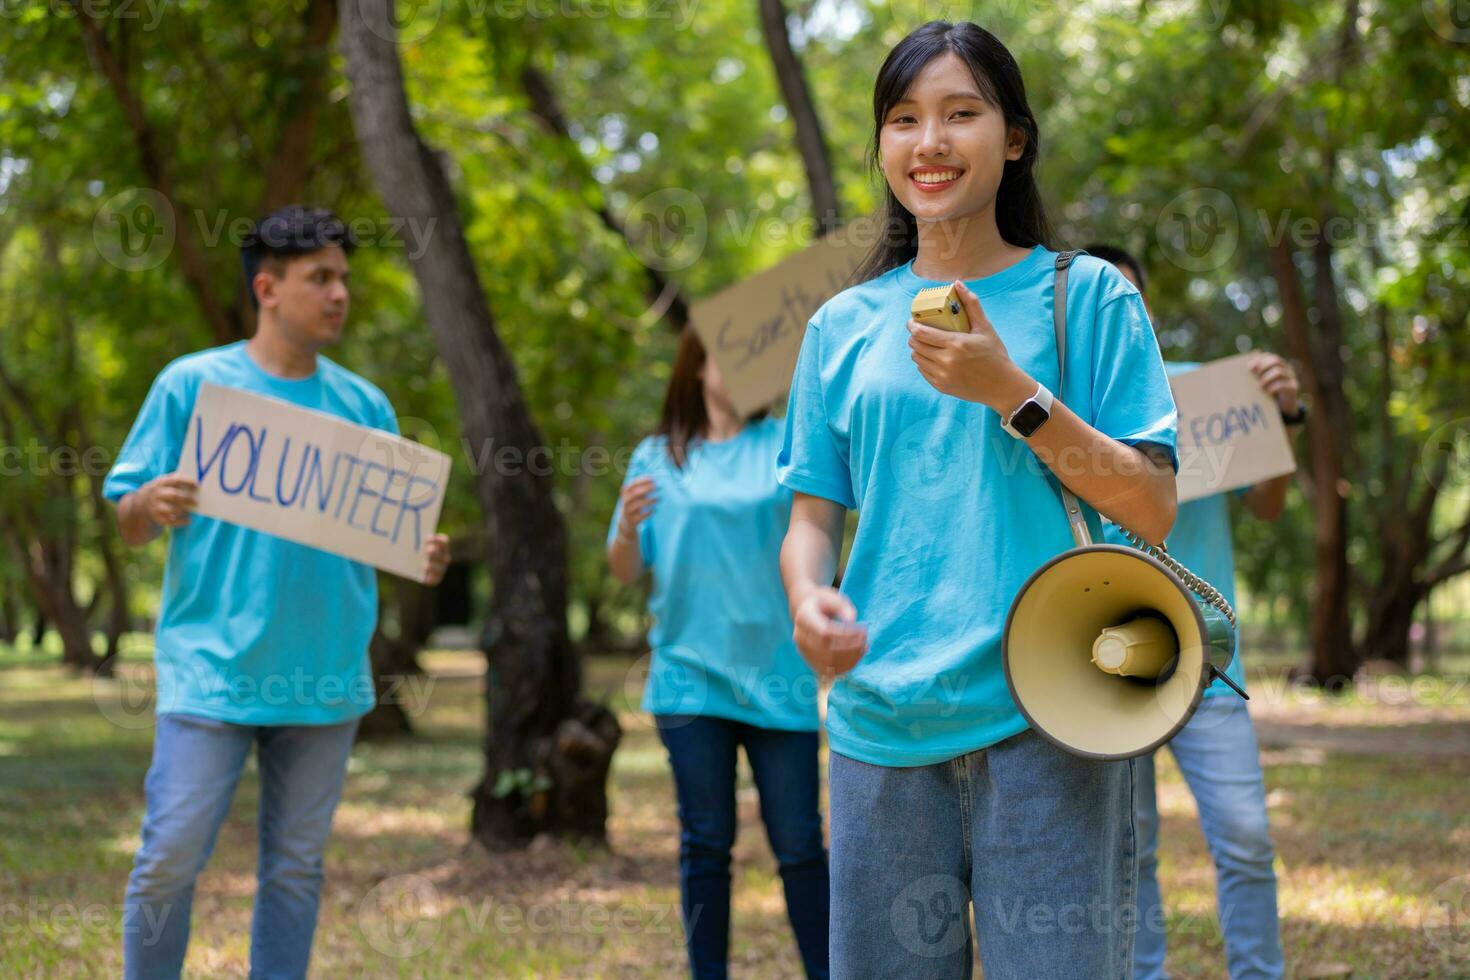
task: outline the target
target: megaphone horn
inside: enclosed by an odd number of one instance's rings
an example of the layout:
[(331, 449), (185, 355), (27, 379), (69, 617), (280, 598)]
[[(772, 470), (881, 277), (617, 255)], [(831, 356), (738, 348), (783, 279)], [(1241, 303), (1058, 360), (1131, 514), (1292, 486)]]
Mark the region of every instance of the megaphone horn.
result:
[[(1038, 733), (1069, 753), (1097, 759), (1126, 759), (1155, 750), (1181, 729), (1195, 712), (1207, 687), (1218, 676), (1243, 697), (1247, 696), (1224, 673), (1235, 653), (1235, 616), (1225, 597), (1172, 558), (1162, 546), (1151, 546), (1124, 528), (1136, 548), (1092, 543), (1084, 513), (1074, 493), (1057, 483), (1076, 546), (1042, 565), (1021, 588), (1008, 614), (1001, 647), (1008, 689), (1022, 714)], [(1058, 391), (1065, 373), (1067, 271), (1076, 253), (1059, 253), (1052, 302), (1058, 355)]]

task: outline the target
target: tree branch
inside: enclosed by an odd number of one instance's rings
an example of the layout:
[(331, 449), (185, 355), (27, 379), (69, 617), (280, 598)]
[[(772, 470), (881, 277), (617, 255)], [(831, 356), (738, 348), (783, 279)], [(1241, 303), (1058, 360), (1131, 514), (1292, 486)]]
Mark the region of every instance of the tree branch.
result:
[(189, 212), (180, 201), (157, 136), (122, 61), (108, 40), (100, 23), (88, 4), (73, 1), (73, 5), (90, 61), (112, 91), (132, 135), (144, 175), (155, 191), (163, 197), (173, 212), (176, 233), (174, 245), (181, 270), (216, 340), (223, 343), (239, 339), (244, 333), (237, 311), (221, 302), (213, 284), (203, 250), (195, 239), (192, 225), (184, 219)]

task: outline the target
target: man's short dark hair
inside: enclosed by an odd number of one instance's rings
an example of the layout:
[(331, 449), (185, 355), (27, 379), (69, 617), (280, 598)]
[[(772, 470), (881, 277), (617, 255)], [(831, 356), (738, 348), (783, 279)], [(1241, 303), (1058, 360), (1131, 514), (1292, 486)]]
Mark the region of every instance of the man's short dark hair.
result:
[(1109, 262), (1116, 266), (1123, 267), (1132, 273), (1137, 282), (1140, 292), (1145, 292), (1147, 280), (1145, 272), (1141, 263), (1131, 254), (1123, 248), (1108, 244), (1100, 243), (1086, 246), (1085, 251), (1091, 255)]
[(258, 220), (242, 242), (241, 252), (245, 286), (253, 307), (258, 309), (259, 303), (253, 287), (253, 280), (263, 265), (278, 274), (291, 259), (337, 245), (350, 255), (357, 243), (349, 228), (328, 209), (291, 205), (279, 209)]

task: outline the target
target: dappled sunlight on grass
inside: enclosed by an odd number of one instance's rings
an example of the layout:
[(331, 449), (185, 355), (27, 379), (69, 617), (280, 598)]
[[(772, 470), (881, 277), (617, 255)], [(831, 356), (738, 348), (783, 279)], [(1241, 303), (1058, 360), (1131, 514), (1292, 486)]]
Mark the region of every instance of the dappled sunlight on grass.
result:
[[(468, 841), (469, 795), (482, 769), (483, 661), (476, 653), (435, 651), (422, 658), (431, 670), (412, 713), (416, 738), (358, 744), (328, 850), (313, 975), (325, 977), (676, 977), (686, 974), (677, 880), (678, 821), (665, 749), (626, 683), (635, 663), (629, 658), (593, 658), (586, 671), (588, 691), (617, 710), (626, 733), (612, 764), (608, 850), (547, 840), (516, 853), (488, 854)], [(1449, 702), (1431, 706), (1312, 702), (1285, 689), (1282, 703), (1261, 697), (1252, 710), (1327, 732), (1320, 744), (1279, 743), (1262, 751), (1278, 862), (1284, 938), (1294, 976), (1425, 977), (1456, 975), (1450, 957), (1458, 934), (1434, 922), (1434, 890), (1470, 868), (1470, 758), (1446, 755), (1429, 764), (1408, 750), (1437, 726), (1470, 729), (1470, 710)], [(137, 693), (68, 676), (56, 669), (27, 666), (4, 670), (0, 691), (0, 884), (44, 910), (91, 903), (103, 913), (101, 926), (82, 928), (49, 922), (8, 935), (0, 960), (4, 975), (102, 976), (119, 974), (118, 905), (138, 839), (143, 777), (151, 750), (151, 721), (116, 712), (115, 697)], [(1216, 917), (1214, 872), (1190, 794), (1168, 752), (1158, 763), (1161, 879), (1168, 908), (1171, 973), (1180, 979), (1224, 977), (1224, 952)], [(188, 969), (193, 976), (246, 976), (256, 855), (257, 776), (252, 765), (244, 778), (196, 895)], [(733, 866), (732, 973), (739, 978), (799, 976), (779, 875), (759, 818), (758, 798), (742, 758), (737, 793), (740, 821)], [(1400, 729), (1410, 740), (1370, 756), (1334, 750), (1329, 733), (1365, 726)], [(123, 677), (147, 683), (147, 666), (128, 662)]]

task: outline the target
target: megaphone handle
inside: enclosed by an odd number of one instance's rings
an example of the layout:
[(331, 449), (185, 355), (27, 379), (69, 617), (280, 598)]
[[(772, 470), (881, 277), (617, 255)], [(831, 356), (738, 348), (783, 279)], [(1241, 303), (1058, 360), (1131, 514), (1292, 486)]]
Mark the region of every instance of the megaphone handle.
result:
[(1230, 678), (1226, 673), (1214, 664), (1210, 664), (1209, 669), (1214, 678), (1221, 680), (1244, 700), (1250, 700), (1249, 695)]

